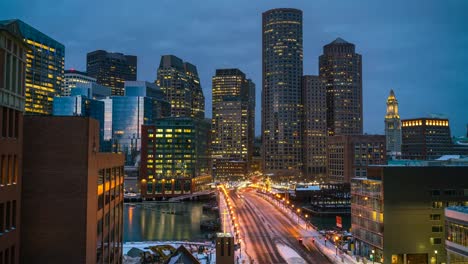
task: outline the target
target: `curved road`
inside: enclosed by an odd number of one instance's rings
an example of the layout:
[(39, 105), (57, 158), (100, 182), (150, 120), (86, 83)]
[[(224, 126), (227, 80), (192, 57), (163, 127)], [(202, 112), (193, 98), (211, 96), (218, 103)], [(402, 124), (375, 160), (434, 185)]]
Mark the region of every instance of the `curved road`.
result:
[(322, 264), (331, 262), (319, 252), (315, 246), (304, 241), (304, 246), (299, 244), (298, 239), (300, 236), (300, 230), (296, 223), (291, 221), (285, 214), (269, 202), (262, 198), (255, 190), (249, 189), (238, 191), (230, 191), (229, 194), (234, 204), (236, 214), (239, 218), (239, 223), (241, 230), (241, 235), (244, 240), (246, 246), (242, 250), (243, 253), (247, 252), (249, 258), (254, 260), (254, 263), (286, 263), (277, 249), (276, 244), (283, 244), (293, 249), (308, 263), (313, 263)]

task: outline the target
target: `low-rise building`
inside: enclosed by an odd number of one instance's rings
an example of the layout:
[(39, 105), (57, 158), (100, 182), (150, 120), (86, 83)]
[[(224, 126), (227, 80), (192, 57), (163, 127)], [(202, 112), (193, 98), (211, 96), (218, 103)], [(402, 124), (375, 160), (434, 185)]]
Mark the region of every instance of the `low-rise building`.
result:
[(141, 186), (141, 197), (147, 199), (162, 199), (191, 193), (200, 189), (200, 186), (211, 182), (212, 178), (210, 173), (209, 162), (210, 158), (208, 148), (208, 135), (210, 128), (210, 123), (205, 121), (187, 117), (172, 117), (157, 119), (153, 125), (142, 125), (142, 142), (140, 172)]
[(383, 135), (341, 135), (339, 136), (328, 137), (328, 149), (327, 153), (328, 157), (328, 169), (327, 169), (329, 181), (335, 183), (340, 183), (342, 182), (349, 183), (352, 178), (359, 177), (366, 177), (367, 169), (368, 165), (381, 165), (386, 164), (386, 137)]
[(445, 209), (445, 233), (446, 235), (445, 240), (445, 244), (447, 252), (447, 264), (464, 263), (468, 263), (468, 209), (467, 205), (462, 207), (449, 207)]
[(24, 140), (22, 204), (21, 263), (122, 263), (123, 217), (123, 175), (124, 157), (120, 154), (99, 152), (99, 125), (96, 120), (83, 117), (26, 116), (24, 123)]

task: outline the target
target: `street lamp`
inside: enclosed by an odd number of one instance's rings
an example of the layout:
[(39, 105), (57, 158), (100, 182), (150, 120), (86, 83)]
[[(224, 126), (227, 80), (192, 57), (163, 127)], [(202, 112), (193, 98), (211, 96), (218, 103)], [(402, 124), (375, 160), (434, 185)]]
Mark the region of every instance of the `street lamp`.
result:
[(374, 264), (375, 255), (375, 251), (376, 250), (372, 249), (372, 255), (371, 256), (373, 264)]
[(436, 250), (434, 250), (435, 256), (436, 264), (438, 263), (438, 256), (437, 258), (438, 251)]

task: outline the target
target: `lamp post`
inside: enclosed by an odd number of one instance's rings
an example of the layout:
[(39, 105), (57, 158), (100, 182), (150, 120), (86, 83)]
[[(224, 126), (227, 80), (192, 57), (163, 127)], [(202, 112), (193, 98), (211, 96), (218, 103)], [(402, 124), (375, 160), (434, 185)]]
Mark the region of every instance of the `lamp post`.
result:
[(438, 251), (436, 250), (434, 250), (435, 256), (436, 264), (438, 263), (438, 256), (437, 258)]
[(374, 264), (375, 256), (375, 251), (376, 250), (372, 249), (372, 256), (371, 254), (372, 259), (372, 263)]

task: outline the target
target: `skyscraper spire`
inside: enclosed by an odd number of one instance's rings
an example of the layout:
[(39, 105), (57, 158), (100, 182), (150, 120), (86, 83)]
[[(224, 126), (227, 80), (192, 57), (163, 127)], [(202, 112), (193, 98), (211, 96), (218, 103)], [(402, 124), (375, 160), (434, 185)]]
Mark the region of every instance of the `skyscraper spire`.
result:
[(387, 99), (387, 106), (385, 120), (385, 129), (386, 141), (387, 155), (394, 158), (401, 155), (401, 145), (402, 139), (401, 122), (399, 114), (398, 101), (392, 88)]

